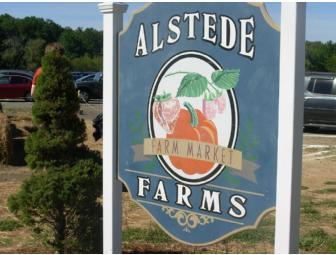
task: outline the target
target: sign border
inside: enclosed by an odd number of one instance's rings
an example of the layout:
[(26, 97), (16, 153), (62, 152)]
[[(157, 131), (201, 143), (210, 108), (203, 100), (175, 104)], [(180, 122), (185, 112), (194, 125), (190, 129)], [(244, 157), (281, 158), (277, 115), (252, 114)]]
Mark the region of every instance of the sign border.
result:
[[(204, 243), (191, 243), (181, 240), (173, 235), (162, 225), (160, 223), (146, 208), (142, 203), (133, 198), (131, 192), (129, 192), (130, 198), (138, 205), (146, 211), (155, 223), (157, 223), (164, 232), (173, 239), (181, 243), (197, 247), (209, 245), (214, 244), (229, 237), (230, 236), (241, 232), (247, 230), (253, 230), (257, 229), (262, 219), (270, 213), (276, 210), (276, 206), (268, 208), (261, 213), (253, 225), (249, 225), (235, 230), (228, 233), (210, 242)], [(146, 3), (144, 6), (134, 11), (131, 16), (126, 28), (119, 32), (117, 40), (118, 40), (118, 45), (117, 49), (118, 55), (118, 79), (117, 77), (118, 85), (118, 98), (120, 95), (120, 89), (119, 91), (120, 83), (120, 47), (120, 39), (122, 35), (126, 33), (131, 26), (136, 15), (137, 15), (144, 11), (154, 3)], [(246, 2), (246, 4), (250, 5), (259, 9), (264, 19), (269, 26), (276, 31), (280, 33), (280, 26), (276, 23), (272, 19), (267, 10), (264, 3), (254, 3)], [(125, 185), (128, 191), (131, 190), (125, 181), (121, 177), (119, 174), (120, 168), (120, 164), (118, 160), (117, 174), (117, 178)], [(117, 108), (118, 116), (118, 137), (119, 135), (119, 130), (120, 106), (118, 101), (118, 110)], [(118, 150), (118, 158), (119, 160), (119, 148)]]

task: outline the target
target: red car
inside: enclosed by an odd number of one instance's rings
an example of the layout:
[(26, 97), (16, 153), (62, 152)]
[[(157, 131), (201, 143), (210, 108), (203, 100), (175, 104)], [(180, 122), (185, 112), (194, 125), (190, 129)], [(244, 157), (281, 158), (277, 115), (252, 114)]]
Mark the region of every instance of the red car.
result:
[(22, 98), (26, 100), (24, 101), (32, 101), (32, 98), (30, 93), (32, 84), (32, 77), (31, 73), (27, 72), (19, 71), (0, 71), (0, 99), (15, 99)]

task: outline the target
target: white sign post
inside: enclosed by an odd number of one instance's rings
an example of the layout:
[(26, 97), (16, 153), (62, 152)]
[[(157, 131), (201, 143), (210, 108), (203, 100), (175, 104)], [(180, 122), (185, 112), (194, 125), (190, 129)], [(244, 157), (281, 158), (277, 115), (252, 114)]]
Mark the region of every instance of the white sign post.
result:
[(118, 164), (117, 138), (118, 138), (117, 130), (118, 82), (118, 33), (123, 29), (123, 13), (126, 12), (128, 5), (121, 3), (114, 3), (102, 3), (98, 5), (100, 10), (103, 14), (104, 43), (103, 50), (104, 54), (103, 59), (103, 114), (104, 118), (103, 125), (103, 133), (104, 137), (103, 142), (103, 241), (104, 253), (121, 253), (122, 214), (122, 186), (118, 178), (117, 168)]
[(305, 28), (305, 3), (282, 3), (281, 8), (281, 27), (280, 58), (280, 80), (279, 105), (278, 155), (277, 170), (276, 222), (275, 241), (275, 253), (298, 253), (299, 235), (300, 209), (301, 172), (302, 164), (302, 142), (304, 88)]

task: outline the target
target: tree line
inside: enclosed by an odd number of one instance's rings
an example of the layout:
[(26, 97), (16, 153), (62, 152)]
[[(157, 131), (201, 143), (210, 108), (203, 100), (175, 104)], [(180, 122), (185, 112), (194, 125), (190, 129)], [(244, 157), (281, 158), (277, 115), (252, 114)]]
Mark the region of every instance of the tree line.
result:
[[(25, 69), (33, 71), (41, 64), (41, 59), (44, 53), (44, 49), (45, 45), (51, 42), (59, 42), (65, 47), (65, 54), (71, 62), (74, 71), (102, 71), (103, 33), (92, 28), (82, 29), (83, 28), (72, 29), (68, 27), (62, 27), (51, 20), (34, 17), (15, 18), (7, 14), (0, 15), (0, 69)], [(319, 41), (315, 42), (306, 41), (306, 59), (305, 61), (306, 71), (336, 72), (336, 43), (329, 41), (325, 43)]]
[(37, 67), (41, 65), (41, 59), (44, 54), (45, 45), (52, 42), (60, 42), (64, 47), (65, 51), (65, 55), (70, 61), (72, 65), (73, 71), (102, 71), (103, 33), (92, 28), (81, 29), (83, 28), (72, 29), (68, 27), (63, 27), (51, 20), (34, 17), (15, 18), (7, 14), (0, 15), (0, 69), (25, 69), (35, 71)]
[(306, 71), (332, 72), (336, 72), (336, 44), (331, 41), (329, 41), (325, 43), (317, 41), (318, 42), (311, 42), (307, 41), (305, 50), (306, 52), (305, 63)]

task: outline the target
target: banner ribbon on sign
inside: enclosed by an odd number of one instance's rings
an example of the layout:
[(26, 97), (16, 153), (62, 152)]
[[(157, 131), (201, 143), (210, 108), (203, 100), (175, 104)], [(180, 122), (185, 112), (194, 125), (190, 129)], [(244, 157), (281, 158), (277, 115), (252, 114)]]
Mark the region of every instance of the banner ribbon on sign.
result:
[(133, 145), (132, 148), (134, 152), (134, 162), (151, 160), (149, 156), (156, 155), (176, 156), (190, 159), (207, 161), (219, 164), (225, 165), (231, 168), (233, 174), (239, 176), (252, 182), (256, 183), (255, 171), (261, 166), (251, 161), (243, 160), (241, 151), (228, 148), (214, 144), (192, 140), (157, 138), (144, 138), (144, 144)]
[(235, 169), (240, 170), (242, 169), (242, 154), (240, 151), (226, 148), (215, 144), (191, 140), (177, 139), (155, 138), (154, 139), (146, 138), (144, 141), (144, 155), (162, 155), (175, 156), (190, 159), (206, 161), (214, 163), (226, 165)]

